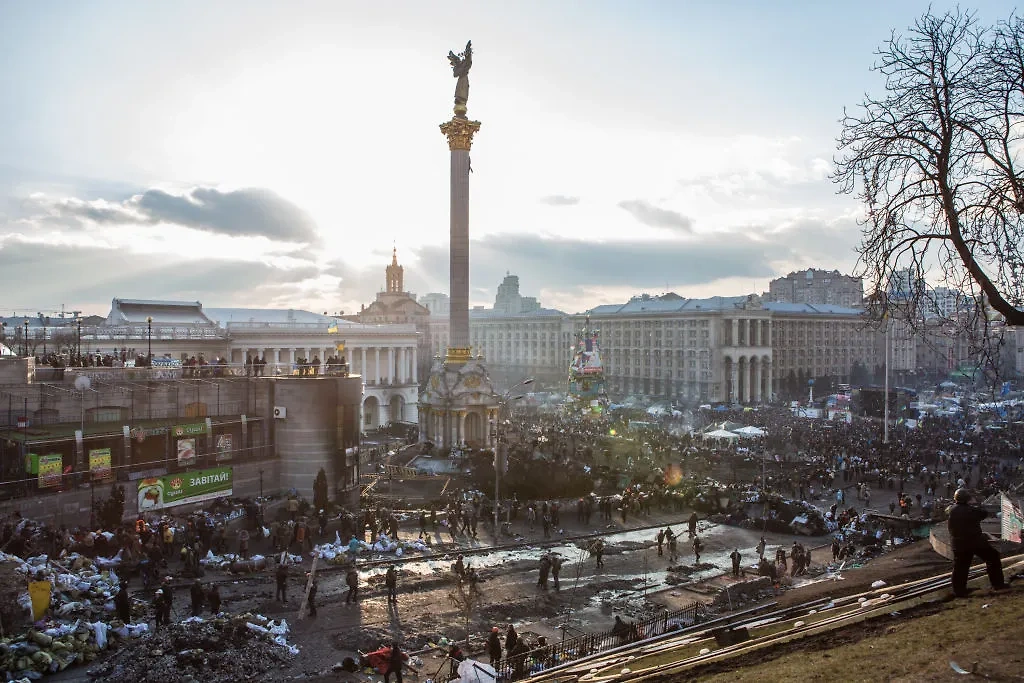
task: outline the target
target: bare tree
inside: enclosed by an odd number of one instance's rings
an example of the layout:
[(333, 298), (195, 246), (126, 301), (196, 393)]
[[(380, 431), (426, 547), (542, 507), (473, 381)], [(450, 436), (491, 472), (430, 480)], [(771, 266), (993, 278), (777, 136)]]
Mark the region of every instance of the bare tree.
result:
[(938, 16), (927, 12), (904, 35), (894, 32), (877, 53), (874, 69), (885, 78), (885, 94), (878, 98), (867, 95), (855, 112), (844, 112), (834, 178), (842, 192), (856, 194), (866, 205), (858, 270), (876, 288), (877, 299), (888, 312), (916, 324), (936, 308), (927, 288), (916, 284), (928, 281), (943, 285), (963, 296), (965, 306), (954, 319), (977, 342), (978, 352), (992, 354), (1006, 342), (998, 325), (992, 325), (995, 311), (1011, 326), (1024, 325), (1024, 274), (1022, 256), (1024, 229), (1024, 179), (1019, 174), (1024, 133), (1024, 21), (1014, 16), (991, 27), (980, 26), (973, 13), (957, 10)]

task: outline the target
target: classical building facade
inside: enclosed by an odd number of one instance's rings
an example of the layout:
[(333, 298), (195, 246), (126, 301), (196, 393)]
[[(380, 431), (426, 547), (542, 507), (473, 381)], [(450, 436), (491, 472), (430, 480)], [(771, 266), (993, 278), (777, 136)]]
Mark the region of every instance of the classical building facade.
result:
[(417, 377), (425, 379), (429, 371), (432, 357), (431, 330), (429, 323), (430, 311), (427, 307), (417, 302), (415, 296), (404, 289), (404, 268), (397, 262), (397, 249), (393, 249), (393, 261), (385, 269), (385, 289), (377, 294), (375, 301), (355, 315), (344, 318), (354, 322), (375, 325), (388, 325), (397, 324), (414, 326), (418, 335), (417, 346)]
[(103, 325), (82, 327), (81, 344), (83, 353), (108, 353), (118, 348), (130, 348), (144, 354), (151, 348), (154, 358), (178, 361), (201, 357), (208, 362), (223, 358), (230, 372), (245, 372), (246, 359), (259, 358), (266, 362), (264, 376), (288, 376), (299, 373), (299, 360), (319, 360), (321, 372), (326, 372), (326, 359), (345, 356), (351, 374), (361, 375), (364, 383), (361, 424), (365, 431), (394, 421), (417, 422), (419, 336), (414, 324), (362, 324), (296, 309), (204, 308), (200, 302), (161, 301), (113, 299), (111, 311)]
[(831, 376), (842, 382), (848, 381), (856, 363), (861, 363), (869, 372), (880, 359), (875, 346), (879, 329), (867, 320), (862, 309), (831, 305), (770, 302), (764, 306), (771, 313), (773, 324), (773, 369), (776, 386), (799, 375), (814, 377)]

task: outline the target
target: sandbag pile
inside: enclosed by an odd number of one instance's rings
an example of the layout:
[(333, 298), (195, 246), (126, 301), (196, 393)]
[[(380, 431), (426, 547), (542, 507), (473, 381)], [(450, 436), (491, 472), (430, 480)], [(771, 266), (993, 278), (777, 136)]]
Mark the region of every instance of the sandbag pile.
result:
[(265, 673), (288, 663), (298, 650), (286, 642), (287, 624), (283, 621), (275, 622), (256, 613), (206, 618), (195, 617), (164, 627), (148, 638), (134, 642), (88, 672), (98, 682), (165, 683), (169, 681), (201, 681), (205, 683), (235, 683), (239, 681), (267, 680)]
[(386, 534), (379, 534), (376, 542), (372, 544), (352, 537), (348, 542), (342, 542), (340, 535), (336, 532), (335, 542), (315, 546), (314, 552), (321, 560), (325, 560), (328, 564), (339, 565), (347, 563), (352, 557), (364, 553), (386, 553), (401, 557), (409, 552), (429, 553), (432, 549), (421, 539), (410, 541), (394, 541)]
[(79, 620), (73, 623), (47, 622), (49, 626), (39, 630), (33, 628), (18, 637), (0, 639), (0, 671), (5, 671), (17, 677), (39, 678), (42, 674), (62, 671), (69, 666), (93, 661), (98, 653), (108, 648), (113, 640), (136, 638), (149, 631), (146, 624), (126, 625), (117, 620), (107, 623), (100, 621), (90, 622)]

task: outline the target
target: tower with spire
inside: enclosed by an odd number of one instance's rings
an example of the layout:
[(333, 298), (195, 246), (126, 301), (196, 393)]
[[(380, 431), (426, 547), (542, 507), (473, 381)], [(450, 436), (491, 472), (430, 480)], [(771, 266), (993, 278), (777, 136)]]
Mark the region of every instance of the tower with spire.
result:
[(404, 272), (404, 268), (397, 262), (397, 247), (393, 246), (393, 258), (391, 264), (386, 267), (386, 293), (391, 294), (396, 294), (405, 293), (403, 288)]

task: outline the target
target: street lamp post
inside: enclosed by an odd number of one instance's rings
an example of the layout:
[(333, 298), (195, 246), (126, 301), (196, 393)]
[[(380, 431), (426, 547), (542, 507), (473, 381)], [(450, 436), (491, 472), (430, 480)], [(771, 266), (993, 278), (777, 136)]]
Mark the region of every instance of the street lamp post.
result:
[(23, 323), (24, 329), (23, 339), (24, 343), (24, 354), (26, 358), (29, 356), (28, 331), (29, 324), (29, 320), (26, 318)]
[(81, 317), (78, 317), (77, 322), (77, 349), (76, 353), (77, 357), (77, 362), (80, 367), (82, 365), (81, 346), (81, 341), (82, 321)]
[(47, 325), (50, 319), (46, 318), (43, 323), (43, 357), (47, 356)]
[(534, 383), (534, 378), (526, 378), (503, 393), (499, 401), (499, 406), (497, 432), (497, 442), (495, 450), (495, 485), (494, 518), (495, 542), (496, 546), (500, 538), (500, 524), (499, 520), (500, 498), (500, 476), (502, 467), (504, 463), (500, 453), (504, 450), (507, 459), (507, 448), (505, 444), (504, 432), (502, 415), (503, 409), (507, 408), (510, 400), (520, 400), (523, 396), (511, 396), (512, 391), (520, 387)]
[(152, 317), (148, 315), (147, 320), (147, 338), (148, 342), (147, 363), (147, 367), (152, 367)]

